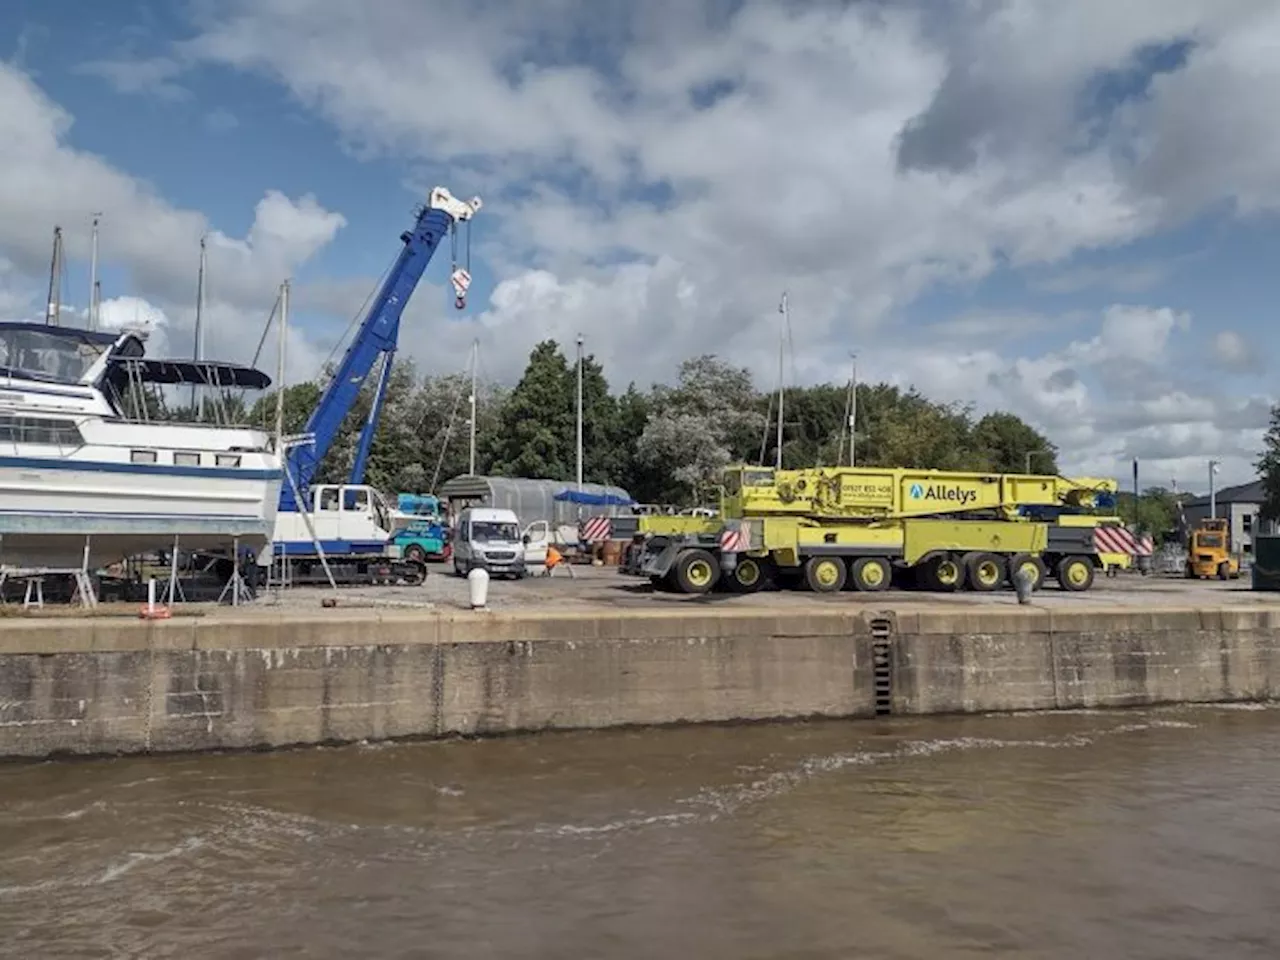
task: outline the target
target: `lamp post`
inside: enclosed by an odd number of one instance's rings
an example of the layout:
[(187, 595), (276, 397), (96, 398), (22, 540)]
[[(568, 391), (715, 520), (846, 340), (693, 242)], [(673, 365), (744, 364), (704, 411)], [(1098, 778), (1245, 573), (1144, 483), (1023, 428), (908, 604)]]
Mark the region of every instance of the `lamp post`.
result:
[(1215, 476), (1220, 465), (1220, 461), (1210, 459), (1208, 462), (1210, 519), (1217, 519), (1216, 501)]
[(584, 337), (579, 333), (576, 340), (577, 348), (577, 376), (576, 399), (576, 475), (577, 489), (581, 492), (583, 483), (583, 351)]

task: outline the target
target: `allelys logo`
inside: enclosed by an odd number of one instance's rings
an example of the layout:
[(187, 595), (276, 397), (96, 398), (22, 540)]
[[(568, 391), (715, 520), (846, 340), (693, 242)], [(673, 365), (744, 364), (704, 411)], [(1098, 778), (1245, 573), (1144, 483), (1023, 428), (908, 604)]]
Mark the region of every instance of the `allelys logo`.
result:
[(919, 500), (937, 500), (964, 506), (976, 500), (976, 491), (959, 487), (949, 487), (939, 484), (927, 486), (919, 483), (913, 483), (909, 489), (909, 494), (912, 499)]

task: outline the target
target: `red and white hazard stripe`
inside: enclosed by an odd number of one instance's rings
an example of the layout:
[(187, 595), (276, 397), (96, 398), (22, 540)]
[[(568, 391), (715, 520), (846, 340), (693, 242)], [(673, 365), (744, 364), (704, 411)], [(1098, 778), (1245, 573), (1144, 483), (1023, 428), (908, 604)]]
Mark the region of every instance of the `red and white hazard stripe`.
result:
[(1154, 552), (1154, 542), (1151, 536), (1136, 537), (1130, 530), (1122, 526), (1111, 525), (1095, 527), (1093, 537), (1095, 549), (1101, 553), (1128, 554), (1134, 556), (1152, 556)]
[(748, 527), (745, 523), (740, 526), (728, 527), (721, 532), (720, 539), (720, 550), (725, 553), (737, 553), (746, 551), (750, 548)]
[(612, 531), (612, 523), (611, 518), (599, 516), (588, 518), (581, 522), (579, 529), (580, 540), (587, 543), (597, 543), (610, 540)]

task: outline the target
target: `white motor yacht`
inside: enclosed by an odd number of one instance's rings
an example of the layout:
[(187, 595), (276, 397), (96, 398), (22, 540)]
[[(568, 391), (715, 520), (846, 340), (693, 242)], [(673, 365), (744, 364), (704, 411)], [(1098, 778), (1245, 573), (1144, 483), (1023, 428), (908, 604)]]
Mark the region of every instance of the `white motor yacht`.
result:
[(266, 431), (248, 427), (154, 419), (138, 401), (157, 385), (196, 385), (223, 389), (264, 389), (271, 381), (259, 371), (230, 364), (150, 359), (138, 333), (100, 332), (30, 323), (0, 322), (0, 565), (26, 567), (79, 568), (86, 559), (91, 570), (131, 555), (173, 547), (175, 536), (182, 551), (224, 550), (236, 540), (256, 553), (270, 542), (282, 481), (281, 462)]

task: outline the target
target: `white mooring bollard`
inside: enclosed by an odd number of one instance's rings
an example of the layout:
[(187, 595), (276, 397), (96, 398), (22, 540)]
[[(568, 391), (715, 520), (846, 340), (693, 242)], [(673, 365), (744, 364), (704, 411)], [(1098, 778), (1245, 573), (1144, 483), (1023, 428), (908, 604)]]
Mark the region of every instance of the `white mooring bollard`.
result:
[(479, 567), (471, 569), (467, 576), (471, 609), (482, 609), (486, 607), (489, 582), (489, 575), (485, 569)]

